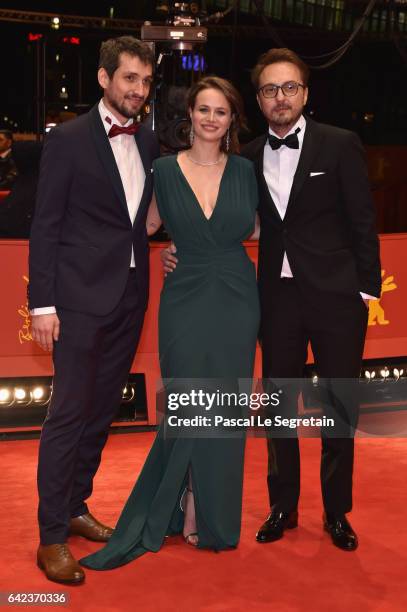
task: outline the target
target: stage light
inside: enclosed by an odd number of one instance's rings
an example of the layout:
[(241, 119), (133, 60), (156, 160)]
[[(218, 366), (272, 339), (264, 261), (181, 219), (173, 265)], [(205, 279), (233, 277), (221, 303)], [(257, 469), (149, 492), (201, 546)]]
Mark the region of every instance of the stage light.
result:
[(380, 374), (384, 380), (385, 379), (388, 378), (390, 375), (389, 369), (388, 369), (386, 365), (385, 368), (380, 371)]
[(36, 387), (32, 390), (31, 395), (32, 399), (36, 401), (38, 401), (44, 398), (45, 393), (44, 388), (40, 387)]
[(58, 17), (53, 17), (51, 21), (51, 28), (57, 30), (59, 29), (60, 25), (60, 18)]
[(318, 376), (316, 375), (315, 374), (312, 378), (312, 382), (314, 386), (317, 386), (318, 384)]
[(365, 373), (365, 379), (366, 377), (369, 381), (374, 379), (375, 377), (375, 372), (373, 369), (372, 371), (366, 370)]
[(47, 123), (45, 128), (45, 132), (48, 133), (51, 129), (57, 125), (56, 123)]
[(123, 389), (122, 400), (124, 402), (130, 402), (134, 399), (135, 395), (135, 390), (133, 386), (132, 385), (128, 385)]
[(11, 393), (9, 389), (5, 388), (1, 388), (3, 389), (0, 389), (0, 403), (5, 403), (9, 401), (11, 397)]
[(26, 397), (26, 391), (22, 388), (15, 388), (14, 395), (15, 399), (18, 401), (23, 401)]

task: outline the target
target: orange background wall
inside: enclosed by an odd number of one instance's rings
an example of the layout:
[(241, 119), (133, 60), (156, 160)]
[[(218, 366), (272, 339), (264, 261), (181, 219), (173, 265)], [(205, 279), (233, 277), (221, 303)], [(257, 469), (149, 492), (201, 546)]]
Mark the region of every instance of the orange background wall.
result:
[[(39, 376), (48, 376), (52, 374), (52, 363), (50, 355), (43, 352), (31, 339), (29, 314), (26, 300), (28, 246), (27, 241), (17, 240), (0, 240), (0, 377)], [(373, 358), (407, 356), (407, 318), (406, 314), (407, 296), (407, 234), (386, 234), (380, 238), (384, 288), (380, 303), (371, 303), (367, 338), (364, 357)], [(158, 357), (158, 315), (159, 297), (163, 280), (163, 274), (159, 256), (164, 243), (152, 243), (150, 251), (151, 269), (150, 299), (140, 344), (131, 371), (146, 373), (146, 380), (149, 424), (155, 423), (155, 397), (157, 381), (160, 375)], [(249, 243), (245, 244), (249, 255), (253, 261), (257, 263), (257, 243)], [(256, 359), (256, 376), (260, 376), (260, 353), (258, 348)]]

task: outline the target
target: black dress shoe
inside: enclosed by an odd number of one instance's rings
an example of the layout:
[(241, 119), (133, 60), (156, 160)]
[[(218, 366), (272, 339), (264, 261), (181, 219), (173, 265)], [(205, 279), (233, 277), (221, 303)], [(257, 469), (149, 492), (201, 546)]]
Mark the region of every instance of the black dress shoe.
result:
[(292, 529), (298, 527), (298, 511), (286, 512), (277, 511), (272, 509), (272, 511), (264, 523), (260, 528), (256, 535), (257, 542), (264, 543), (272, 542), (282, 538), (285, 529)]
[(324, 522), (324, 528), (330, 535), (334, 545), (346, 551), (355, 551), (358, 545), (358, 539), (350, 524), (344, 515), (337, 516), (330, 514), (324, 514), (323, 518)]

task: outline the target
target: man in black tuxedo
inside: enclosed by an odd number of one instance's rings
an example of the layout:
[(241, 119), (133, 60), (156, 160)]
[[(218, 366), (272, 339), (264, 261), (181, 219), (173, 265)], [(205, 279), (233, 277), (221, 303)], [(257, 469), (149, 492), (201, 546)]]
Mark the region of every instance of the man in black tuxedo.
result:
[[(380, 297), (381, 275), (374, 211), (362, 146), (358, 137), (349, 131), (318, 123), (302, 115), (308, 94), (308, 68), (295, 53), (287, 49), (272, 49), (261, 57), (252, 74), (260, 108), (269, 125), (268, 133), (259, 137), (244, 147), (242, 154), (254, 162), (258, 179), (260, 228), (258, 281), (262, 313), (261, 332), (263, 378), (302, 378), (310, 342), (318, 376), (325, 378), (359, 378), (368, 318), (368, 300)], [(330, 533), (333, 543), (344, 550), (354, 550), (357, 546), (357, 537), (345, 516), (352, 508), (353, 437), (331, 437), (322, 433), (321, 483), (324, 508), (324, 527)], [(297, 527), (300, 486), (300, 457), (297, 437), (276, 437), (268, 437), (268, 483), (271, 513), (256, 535), (258, 542), (269, 542), (281, 538), (285, 528)]]
[(153, 190), (152, 162), (159, 154), (157, 140), (146, 127), (134, 122), (149, 94), (153, 76), (154, 57), (149, 45), (127, 36), (107, 41), (101, 45), (98, 80), (104, 91), (103, 99), (87, 114), (53, 129), (46, 138), (42, 157), (36, 208), (31, 231), (29, 265), (30, 276), (29, 293), (33, 338), (46, 350), (53, 350), (54, 373), (52, 398), (41, 435), (38, 473), (40, 544), (37, 557), (39, 565), (50, 580), (67, 583), (81, 583), (84, 579), (84, 572), (72, 555), (66, 543), (69, 534), (81, 535), (92, 540), (106, 541), (113, 532), (90, 514), (86, 502), (92, 491), (93, 479), (99, 465), (109, 426), (117, 411), (139, 339), (148, 298), (148, 243), (146, 231), (146, 217)]

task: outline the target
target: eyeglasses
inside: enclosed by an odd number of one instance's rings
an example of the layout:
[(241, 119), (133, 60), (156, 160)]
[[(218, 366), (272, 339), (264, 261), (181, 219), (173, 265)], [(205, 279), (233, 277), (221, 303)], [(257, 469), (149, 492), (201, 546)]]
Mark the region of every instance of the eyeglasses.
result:
[(261, 92), (265, 98), (275, 98), (277, 95), (280, 88), (284, 96), (290, 97), (295, 96), (298, 92), (298, 88), (301, 87), (305, 90), (305, 86), (292, 80), (281, 85), (271, 84), (267, 84), (259, 88), (258, 92)]

